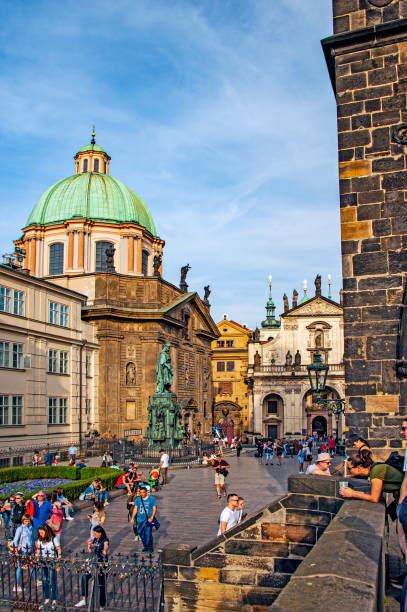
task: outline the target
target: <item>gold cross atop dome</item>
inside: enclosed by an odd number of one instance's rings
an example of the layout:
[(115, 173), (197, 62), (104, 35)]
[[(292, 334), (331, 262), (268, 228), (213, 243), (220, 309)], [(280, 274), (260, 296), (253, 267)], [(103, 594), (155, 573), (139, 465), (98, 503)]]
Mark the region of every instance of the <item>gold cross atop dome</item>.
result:
[(95, 143), (95, 135), (96, 137), (95, 130), (95, 125), (92, 125), (91, 143), (92, 144), (94, 145)]

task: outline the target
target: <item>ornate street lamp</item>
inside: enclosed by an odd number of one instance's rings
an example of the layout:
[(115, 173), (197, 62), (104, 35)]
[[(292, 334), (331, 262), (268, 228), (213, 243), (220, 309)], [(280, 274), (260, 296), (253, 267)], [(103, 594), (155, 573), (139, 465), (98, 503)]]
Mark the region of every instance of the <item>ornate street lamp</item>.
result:
[(320, 353), (317, 350), (314, 354), (314, 359), (312, 364), (307, 366), (308, 374), (312, 391), (316, 394), (316, 403), (322, 405), (331, 413), (335, 416), (336, 422), (336, 440), (338, 443), (339, 423), (341, 415), (346, 412), (345, 402), (346, 400), (342, 398), (330, 399), (321, 398), (320, 392), (325, 390), (326, 386), (326, 382), (330, 366), (323, 364)]
[(321, 391), (325, 390), (326, 383), (329, 367), (323, 363), (319, 351), (314, 352), (314, 359), (312, 365), (307, 365), (308, 375), (310, 383), (311, 389), (317, 396), (317, 401), (319, 404), (320, 392)]

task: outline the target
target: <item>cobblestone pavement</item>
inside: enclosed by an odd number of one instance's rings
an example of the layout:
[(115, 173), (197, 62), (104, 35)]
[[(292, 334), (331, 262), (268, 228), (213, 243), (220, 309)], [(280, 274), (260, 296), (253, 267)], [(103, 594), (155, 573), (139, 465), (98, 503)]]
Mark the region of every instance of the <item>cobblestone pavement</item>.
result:
[[(214, 483), (214, 470), (207, 468), (169, 470), (169, 484), (154, 494), (158, 504), (158, 519), (161, 525), (160, 529), (154, 532), (154, 544), (156, 549), (161, 548), (169, 543), (180, 542), (196, 545), (201, 545), (216, 536), (218, 528), (218, 519), (221, 511), (225, 505), (225, 499), (218, 500)], [(246, 499), (246, 512), (250, 514), (283, 495), (287, 488), (287, 476), (298, 473), (297, 458), (285, 458), (280, 468), (275, 462), (273, 466), (262, 464), (253, 455), (255, 451), (248, 451), (239, 458), (232, 456), (225, 457), (231, 466), (227, 480), (227, 491), (236, 493)], [(142, 544), (134, 541), (133, 533), (127, 519), (126, 496), (115, 498), (106, 509), (105, 529), (110, 539), (110, 551), (126, 554), (141, 550)], [(85, 547), (89, 532), (88, 509), (78, 512), (74, 521), (64, 523), (62, 538), (62, 547), (79, 550)]]

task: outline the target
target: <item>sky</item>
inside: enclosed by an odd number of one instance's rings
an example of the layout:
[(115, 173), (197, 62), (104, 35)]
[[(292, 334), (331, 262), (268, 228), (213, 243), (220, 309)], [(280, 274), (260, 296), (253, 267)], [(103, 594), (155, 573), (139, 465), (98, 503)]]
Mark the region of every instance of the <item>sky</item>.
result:
[(13, 251), (12, 240), (19, 237), (32, 208), (50, 185), (74, 172), (73, 154), (90, 140), (91, 126), (96, 125), (96, 140), (112, 157), (110, 172), (145, 200), (153, 216), (159, 236), (165, 240), (163, 277), (178, 285), (181, 266), (189, 262), (188, 287), (203, 296), (203, 285), (211, 285), (211, 313), (216, 322), (226, 313), (229, 318), (254, 328), (264, 319), (270, 273), (277, 315), (283, 311), (283, 292), (290, 298), (295, 287), (301, 296), (303, 279), (308, 279), (309, 295), (314, 295), (314, 276), (321, 273), (323, 294), (327, 294), (327, 275), (331, 273), (333, 298), (339, 299), (341, 278), (335, 101), (319, 40), (332, 34), (331, 0), (119, 0), (63, 0), (2, 0), (0, 7), (0, 218), (0, 253)]

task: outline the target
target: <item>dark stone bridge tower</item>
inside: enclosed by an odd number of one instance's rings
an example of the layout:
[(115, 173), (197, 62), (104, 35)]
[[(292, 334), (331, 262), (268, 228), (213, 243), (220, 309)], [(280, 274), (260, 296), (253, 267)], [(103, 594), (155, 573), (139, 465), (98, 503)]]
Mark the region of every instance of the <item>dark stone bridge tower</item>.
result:
[(399, 329), (407, 267), (407, 172), (406, 168), (407, 136), (407, 0), (333, 0), (334, 36), (325, 39), (322, 43), (337, 101), (342, 252), (343, 258), (343, 295), (345, 334), (345, 355), (348, 410), (346, 420), (350, 433), (354, 431), (369, 439), (378, 456), (387, 456), (390, 449), (400, 446), (399, 425), (403, 415), (407, 414), (407, 381), (397, 359), (407, 358), (399, 339)]

